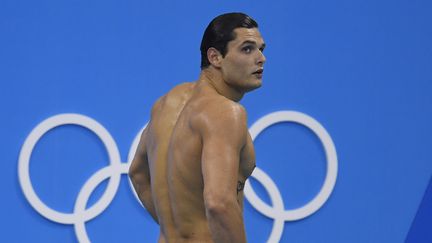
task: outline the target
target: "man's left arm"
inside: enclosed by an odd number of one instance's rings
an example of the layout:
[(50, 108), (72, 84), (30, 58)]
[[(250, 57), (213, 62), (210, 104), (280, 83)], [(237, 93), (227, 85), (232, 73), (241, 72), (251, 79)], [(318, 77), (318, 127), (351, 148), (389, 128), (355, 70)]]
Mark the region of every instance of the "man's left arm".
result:
[(144, 206), (153, 218), (157, 224), (159, 223), (155, 208), (153, 201), (150, 180), (150, 174), (147, 153), (146, 145), (147, 127), (142, 133), (138, 147), (133, 160), (129, 169), (129, 176), (132, 182), (134, 188), (140, 200)]

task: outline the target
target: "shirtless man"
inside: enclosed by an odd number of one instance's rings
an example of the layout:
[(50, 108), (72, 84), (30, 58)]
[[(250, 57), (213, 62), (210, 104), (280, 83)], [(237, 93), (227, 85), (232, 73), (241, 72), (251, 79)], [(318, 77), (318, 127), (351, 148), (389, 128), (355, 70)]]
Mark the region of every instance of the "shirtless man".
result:
[(216, 17), (209, 25), (205, 31), (201, 45), (201, 73), (198, 81), (179, 85), (157, 101), (152, 109), (150, 122), (142, 134), (138, 148), (130, 168), (129, 174), (141, 202), (160, 226), (159, 242), (230, 242), (237, 243), (246, 242), (243, 214), (243, 185), (255, 167), (255, 156), (252, 140), (248, 132), (245, 109), (238, 103), (245, 93), (261, 86), (263, 66), (265, 61), (263, 51), (265, 44), (254, 20), (242, 13), (231, 13)]

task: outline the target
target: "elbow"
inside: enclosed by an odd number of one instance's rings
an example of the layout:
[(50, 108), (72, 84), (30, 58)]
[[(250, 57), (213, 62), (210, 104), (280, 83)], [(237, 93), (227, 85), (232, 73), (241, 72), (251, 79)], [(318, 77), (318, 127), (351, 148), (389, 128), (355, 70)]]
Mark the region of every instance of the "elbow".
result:
[(208, 216), (223, 215), (228, 213), (236, 204), (236, 199), (225, 195), (215, 196), (210, 196), (206, 195), (204, 199), (205, 204), (206, 212)]
[(132, 164), (128, 172), (128, 176), (133, 185), (136, 186), (138, 185), (142, 187), (142, 186), (146, 186), (150, 185), (150, 175), (146, 173), (147, 172), (142, 170), (138, 167), (132, 165), (134, 164)]
[(140, 172), (138, 171), (140, 170), (138, 170), (132, 166), (129, 168), (128, 175), (128, 176), (132, 183), (135, 184), (139, 182), (140, 182), (140, 178), (142, 177)]
[(134, 179), (135, 176), (136, 178), (136, 171), (131, 167), (133, 166), (131, 166), (128, 171), (128, 176), (131, 181), (135, 180)]
[(214, 215), (222, 215), (227, 211), (227, 207), (226, 204), (213, 202), (208, 202), (210, 203), (206, 203), (206, 212), (209, 216)]

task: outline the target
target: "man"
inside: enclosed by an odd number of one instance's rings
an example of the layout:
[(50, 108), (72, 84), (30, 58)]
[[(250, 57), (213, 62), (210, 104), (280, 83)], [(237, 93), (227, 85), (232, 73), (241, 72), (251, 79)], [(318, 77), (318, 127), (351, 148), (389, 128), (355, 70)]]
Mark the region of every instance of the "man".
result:
[(265, 58), (263, 52), (265, 45), (255, 21), (245, 14), (239, 13), (229, 13), (216, 17), (209, 25), (204, 34), (201, 45), (201, 73), (198, 81), (179, 85), (157, 101), (152, 110), (150, 122), (142, 134), (140, 142), (129, 172), (130, 177), (142, 203), (160, 226), (159, 242), (246, 242), (243, 218), (243, 185), (255, 167), (255, 158), (253, 144), (247, 128), (246, 112), (242, 106), (238, 103), (245, 93), (261, 86)]

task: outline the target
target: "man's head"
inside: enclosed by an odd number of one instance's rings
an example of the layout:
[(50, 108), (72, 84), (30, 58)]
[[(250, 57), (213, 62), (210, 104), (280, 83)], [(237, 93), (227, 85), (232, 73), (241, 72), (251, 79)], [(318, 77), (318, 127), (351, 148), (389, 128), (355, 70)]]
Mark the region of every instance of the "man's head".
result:
[(228, 42), (233, 40), (237, 37), (233, 29), (240, 28), (258, 28), (258, 25), (252, 18), (245, 14), (241, 13), (228, 13), (215, 17), (210, 23), (207, 27), (204, 33), (202, 40), (200, 49), (201, 51), (201, 69), (207, 68), (210, 64), (207, 55), (207, 50), (212, 47), (219, 51), (223, 57), (226, 55)]
[(202, 59), (202, 63), (201, 67), (203, 71), (208, 69), (216, 71), (227, 85), (242, 93), (253, 90), (261, 86), (262, 82), (263, 66), (266, 60), (263, 51), (265, 47), (264, 41), (257, 27), (257, 23), (247, 15), (240, 13), (231, 13), (217, 16), (209, 25), (205, 31), (201, 47)]

